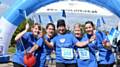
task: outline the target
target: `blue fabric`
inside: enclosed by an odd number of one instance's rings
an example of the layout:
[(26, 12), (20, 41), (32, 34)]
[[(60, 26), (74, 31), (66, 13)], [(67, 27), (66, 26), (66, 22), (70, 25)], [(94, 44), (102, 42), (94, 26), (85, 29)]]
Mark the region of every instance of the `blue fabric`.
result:
[(4, 16), (8, 21), (14, 25), (18, 26), (25, 18), (24, 13), (23, 15), (20, 11), (19, 13), (19, 10), (27, 11), (26, 12), (27, 17), (28, 15), (36, 10), (41, 7), (46, 5), (50, 3), (53, 3), (59, 0), (18, 0), (11, 6), (12, 7), (8, 9)]
[(45, 67), (45, 63), (46, 59), (44, 58), (46, 58), (46, 54), (45, 53), (41, 53), (41, 51), (39, 49), (40, 52), (36, 53), (39, 55), (36, 55), (36, 57), (37, 61), (35, 62), (37, 62), (34, 67)]
[[(87, 46), (81, 48), (85, 48), (88, 47), (89, 49), (89, 54), (90, 58), (85, 60), (82, 60), (78, 57), (80, 57), (78, 54), (77, 64), (78, 62), (78, 67), (97, 67), (97, 63), (95, 55), (96, 41), (93, 43), (93, 42), (88, 44)], [(78, 41), (87, 41), (92, 35), (85, 34), (81, 40)], [(80, 49), (79, 47), (78, 49)]]
[[(57, 2), (60, 0), (28, 0), (30, 1), (26, 0), (17, 0), (11, 7), (11, 8), (7, 10), (6, 14), (3, 16), (9, 21), (11, 21), (9, 22), (17, 26), (25, 19), (22, 13), (22, 16), (21, 13), (20, 14), (19, 9), (27, 11), (26, 12), (27, 16), (31, 13), (38, 9), (38, 8), (42, 7), (51, 3)], [(84, 1), (90, 2), (94, 4), (96, 4), (104, 7), (108, 9), (114, 13), (118, 16), (120, 17), (120, 12), (119, 14), (120, 8), (119, 9), (120, 4), (120, 0), (86, 0)]]
[(43, 38), (39, 38), (39, 39), (36, 43), (39, 47), (37, 51), (35, 52), (36, 58), (36, 63), (34, 67), (44, 67), (44, 61), (46, 60), (43, 59), (45, 55), (43, 53), (42, 55), (43, 49), (43, 47), (44, 43)]
[(106, 35), (104, 34), (106, 33), (101, 32), (101, 35), (100, 32), (97, 31), (96, 33), (98, 41), (97, 39), (98, 43), (98, 45), (97, 45), (99, 52), (99, 64), (111, 64), (115, 62), (115, 58), (113, 52), (112, 54), (112, 50), (109, 50), (105, 48), (104, 47), (102, 44), (102, 42), (105, 38), (108, 42), (109, 41)]
[[(50, 48), (45, 44), (44, 46), (43, 44), (44, 51), (43, 49), (43, 53), (47, 53), (45, 54), (50, 55), (52, 50), (54, 49)], [(46, 35), (44, 36), (47, 41), (50, 42), (52, 38), (53, 39), (53, 37), (51, 38), (48, 38), (48, 36)]]
[(120, 0), (86, 0), (87, 2), (91, 2), (91, 3), (99, 5), (108, 9), (115, 14), (120, 17), (120, 12), (119, 14), (120, 8), (119, 9), (120, 4)]
[(43, 38), (39, 38), (39, 40), (35, 43), (40, 47), (44, 46), (43, 45)]
[[(40, 49), (37, 56), (37, 62), (35, 66), (36, 67), (45, 67), (46, 57), (47, 55), (51, 55), (50, 54), (52, 50), (53, 49), (51, 49), (44, 43), (43, 42), (42, 38), (41, 40), (40, 38), (37, 42), (37, 43), (40, 47)], [(49, 41), (49, 43), (51, 39), (49, 38), (45, 35), (45, 37), (44, 35), (45, 39)]]
[[(16, 51), (14, 55), (13, 54), (12, 62), (16, 62), (16, 63), (24, 65), (23, 61), (24, 53), (24, 48), (28, 51), (32, 48), (33, 44), (33, 42), (36, 42), (37, 40), (38, 39), (34, 37), (32, 33), (33, 32), (28, 32), (24, 34), (21, 39), (22, 41), (21, 43), (20, 39), (17, 43), (16, 46)], [(23, 45), (25, 46), (22, 46), (22, 43), (23, 41)]]
[[(69, 48), (74, 49), (75, 45), (78, 41), (73, 35), (74, 34), (68, 33), (62, 35), (60, 34), (57, 35), (50, 41), (54, 43), (55, 50), (56, 54), (56, 62), (61, 63), (69, 64), (74, 63), (76, 63), (76, 58), (75, 57), (72, 59), (68, 59), (70, 60), (63, 59), (63, 57), (61, 55), (61, 48)], [(62, 44), (61, 41), (59, 40), (64, 39), (64, 41)]]

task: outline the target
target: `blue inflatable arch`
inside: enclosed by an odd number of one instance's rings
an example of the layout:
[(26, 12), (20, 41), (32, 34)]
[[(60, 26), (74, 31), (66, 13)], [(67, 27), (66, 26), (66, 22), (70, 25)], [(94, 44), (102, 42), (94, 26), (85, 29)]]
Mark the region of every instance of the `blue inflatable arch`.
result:
[[(2, 48), (3, 52), (2, 53), (3, 55), (7, 54), (8, 47), (10, 43), (10, 41), (14, 32), (19, 24), (25, 19), (24, 14), (21, 12), (25, 10), (26, 12), (27, 17), (28, 15), (36, 10), (41, 7), (49, 4), (52, 3), (60, 1), (61, 0), (16, 0), (16, 2), (12, 5), (10, 9), (8, 10), (7, 11), (0, 19), (0, 26), (1, 24), (0, 29), (0, 49), (2, 46), (3, 50)], [(120, 7), (119, 9), (120, 4), (120, 0), (86, 0), (84, 1), (90, 2), (94, 4), (96, 4), (104, 7), (108, 9), (119, 17), (120, 17)]]

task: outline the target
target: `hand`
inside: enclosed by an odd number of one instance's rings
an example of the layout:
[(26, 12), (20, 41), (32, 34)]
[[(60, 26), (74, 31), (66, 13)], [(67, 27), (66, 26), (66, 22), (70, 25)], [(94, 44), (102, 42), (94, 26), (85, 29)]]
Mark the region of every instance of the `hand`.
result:
[(28, 51), (24, 50), (24, 54), (27, 54), (27, 52)]
[(25, 29), (26, 30), (30, 29), (29, 28), (29, 24), (27, 22)]
[(27, 57), (31, 57), (32, 55), (32, 53), (27, 53), (25, 54)]
[(89, 42), (91, 42), (95, 40), (96, 39), (96, 35), (95, 35), (91, 36), (91, 38), (89, 40)]
[(24, 54), (27, 55), (33, 54), (32, 53), (32, 52), (24, 50)]
[(42, 31), (39, 31), (39, 35), (38, 33), (39, 37), (43, 37), (44, 35)]
[(105, 40), (102, 41), (102, 44), (106, 49), (111, 50), (111, 46), (109, 42), (105, 39)]
[(102, 43), (105, 47), (107, 43), (107, 40), (103, 40)]

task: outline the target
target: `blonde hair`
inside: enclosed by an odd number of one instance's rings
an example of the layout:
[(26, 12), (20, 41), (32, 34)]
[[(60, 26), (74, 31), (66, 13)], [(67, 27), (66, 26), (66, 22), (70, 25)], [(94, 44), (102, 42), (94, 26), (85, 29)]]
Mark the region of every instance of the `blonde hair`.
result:
[(84, 33), (84, 29), (80, 23), (77, 23), (74, 25), (74, 30), (75, 28), (75, 27), (79, 27), (81, 31), (81, 33)]

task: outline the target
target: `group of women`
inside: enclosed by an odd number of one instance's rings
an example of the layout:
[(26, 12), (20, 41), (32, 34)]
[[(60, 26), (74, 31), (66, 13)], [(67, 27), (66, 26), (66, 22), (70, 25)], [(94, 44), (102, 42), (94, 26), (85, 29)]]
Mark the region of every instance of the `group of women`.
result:
[[(54, 29), (56, 29), (54, 24), (52, 23), (48, 23), (46, 27), (46, 34), (43, 35), (41, 32), (41, 27), (36, 22), (31, 28), (31, 32), (27, 32), (29, 28), (29, 26), (30, 25), (26, 24), (25, 30), (20, 33), (15, 37), (15, 41), (17, 42), (16, 47), (16, 52), (13, 57), (13, 61), (14, 67), (22, 67), (26, 66), (23, 61), (23, 57), (25, 53), (34, 53), (34, 54), (36, 57), (36, 64), (32, 67), (45, 67), (46, 59), (47, 55), (50, 55), (51, 51), (54, 50), (55, 50), (56, 58), (56, 67), (113, 67), (113, 66), (115, 62), (115, 58), (111, 50), (111, 45), (105, 33), (100, 31), (96, 30), (94, 25), (92, 21), (89, 21), (85, 22), (85, 30), (84, 35), (82, 31), (82, 26), (79, 24), (75, 24), (74, 26), (74, 30), (75, 31), (71, 32), (66, 29), (66, 25), (64, 20), (63, 19), (59, 19), (57, 22), (57, 30)], [(96, 57), (96, 53), (100, 53), (97, 55)]]

